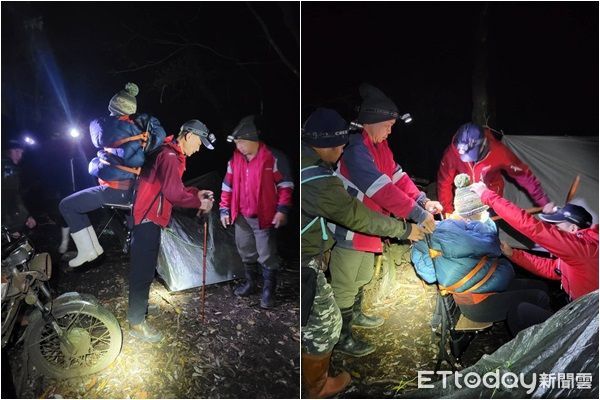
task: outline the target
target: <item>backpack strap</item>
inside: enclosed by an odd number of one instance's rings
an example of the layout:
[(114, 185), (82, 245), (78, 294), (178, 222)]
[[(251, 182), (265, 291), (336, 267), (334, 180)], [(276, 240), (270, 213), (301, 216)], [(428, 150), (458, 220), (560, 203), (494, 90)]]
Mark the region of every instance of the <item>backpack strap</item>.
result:
[(145, 131), (141, 133), (140, 134), (128, 137), (118, 140), (110, 145), (110, 146), (105, 147), (105, 149), (110, 148), (116, 148), (121, 146), (126, 143), (133, 141), (140, 140), (142, 144), (142, 146), (143, 150), (147, 146), (149, 133)]
[[(457, 289), (463, 285), (470, 279), (474, 277), (484, 267), (486, 263), (488, 258), (487, 256), (483, 256), (471, 271), (463, 277), (457, 282), (449, 286), (444, 286), (440, 285), (440, 291), (444, 297), (447, 293), (455, 293), (456, 289)], [(484, 283), (490, 278), (486, 275)], [(494, 268), (490, 268), (490, 270), (496, 270), (495, 266)], [(484, 284), (482, 283), (478, 287)], [(491, 276), (491, 274), (487, 273)]]
[(117, 164), (113, 164), (103, 159), (99, 158), (99, 162), (106, 165), (119, 169), (125, 172), (131, 173), (137, 176), (139, 176), (141, 172), (141, 167), (129, 167), (122, 165)]

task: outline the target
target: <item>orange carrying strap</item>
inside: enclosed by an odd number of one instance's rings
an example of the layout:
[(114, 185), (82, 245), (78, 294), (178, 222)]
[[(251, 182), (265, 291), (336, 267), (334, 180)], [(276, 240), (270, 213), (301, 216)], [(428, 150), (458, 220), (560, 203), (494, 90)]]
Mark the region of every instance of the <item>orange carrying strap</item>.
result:
[(106, 161), (107, 160), (100, 159), (100, 162), (106, 165), (108, 165), (119, 169), (126, 172), (135, 174), (138, 177), (141, 171), (141, 167), (129, 167), (121, 165), (118, 165), (112, 164)]
[(106, 181), (99, 178), (98, 177), (98, 181), (100, 185), (109, 187), (115, 189), (122, 190), (126, 190), (130, 188), (131, 186), (131, 180), (115, 181)]
[[(457, 282), (450, 286), (446, 287), (440, 285), (440, 291), (442, 295), (454, 294), (456, 289), (460, 287), (476, 275), (485, 265), (487, 263), (488, 257), (484, 256), (476, 265), (470, 272)], [(484, 277), (477, 283), (472, 287), (461, 293), (466, 293), (471, 292), (477, 289), (483, 285), (492, 275), (495, 271), (497, 267), (498, 260), (495, 259), (490, 269)]]
[(148, 141), (148, 136), (149, 136), (148, 132), (141, 132), (143, 133), (137, 135), (124, 138), (117, 141), (113, 143), (109, 146), (106, 147), (111, 148), (116, 148), (121, 146), (122, 145), (131, 141), (140, 140), (142, 143), (142, 148), (145, 149), (147, 145)]

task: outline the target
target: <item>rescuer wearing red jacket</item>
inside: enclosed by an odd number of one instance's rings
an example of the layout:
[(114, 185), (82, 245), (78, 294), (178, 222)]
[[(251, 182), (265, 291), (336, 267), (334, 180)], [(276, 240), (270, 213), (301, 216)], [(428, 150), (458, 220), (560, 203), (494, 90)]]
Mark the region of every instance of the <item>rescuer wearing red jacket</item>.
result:
[(445, 151), (440, 164), (437, 177), (437, 184), (438, 198), (443, 207), (445, 212), (449, 214), (453, 212), (454, 184), (454, 177), (462, 172), (470, 176), (471, 182), (484, 182), (489, 189), (501, 196), (503, 195), (504, 185), (503, 173), (515, 180), (517, 184), (525, 190), (536, 205), (544, 208), (544, 212), (550, 212), (554, 206), (545, 193), (540, 183), (526, 164), (517, 158), (501, 141), (497, 140), (488, 128), (484, 128), (472, 123), (468, 123), (459, 127), (450, 144)]
[(483, 203), (488, 205), (511, 226), (552, 253), (556, 258), (546, 258), (533, 255), (522, 250), (513, 249), (504, 243), (502, 247), (503, 252), (516, 264), (539, 276), (554, 280), (560, 280), (562, 288), (569, 296), (573, 300), (597, 289), (599, 285), (598, 280), (599, 262), (598, 257), (598, 225), (592, 225), (592, 216), (582, 207), (568, 203), (553, 214), (541, 214), (540, 217), (544, 222), (538, 220), (508, 201), (487, 188), (484, 183), (480, 182), (471, 186), (472, 190), (480, 195)]
[(134, 223), (131, 246), (131, 266), (129, 276), (129, 302), (128, 317), (131, 335), (145, 341), (156, 342), (162, 340), (162, 334), (145, 322), (145, 316), (148, 306), (149, 289), (154, 276), (160, 244), (161, 229), (167, 226), (170, 220), (173, 206), (188, 208), (198, 208), (203, 212), (208, 212), (213, 205), (212, 192), (208, 190), (199, 190), (194, 187), (184, 187), (182, 177), (185, 170), (186, 158), (197, 152), (203, 143), (208, 149), (213, 149), (214, 136), (203, 123), (197, 120), (192, 120), (185, 123), (181, 128), (177, 138), (171, 136), (167, 138), (150, 165), (142, 170), (133, 209)]
[(275, 230), (286, 224), (288, 214), (292, 205), (293, 181), (286, 157), (280, 152), (264, 144), (259, 138), (259, 131), (254, 122), (254, 115), (243, 118), (227, 140), (236, 144), (234, 153), (227, 166), (227, 171), (222, 184), (221, 200), (219, 206), (223, 227), (234, 224), (236, 246), (244, 264), (246, 282), (234, 291), (237, 296), (245, 297), (255, 292), (259, 266), (261, 267), (264, 282), (260, 306), (266, 309), (274, 307), (275, 301), (276, 277), (279, 267)]
[[(439, 202), (428, 199), (425, 194), (419, 190), (409, 176), (396, 161), (387, 141), (393, 126), (397, 120), (402, 118), (395, 103), (376, 87), (363, 83), (359, 89), (362, 99), (357, 121), (365, 128), (361, 134), (350, 135), (349, 141), (339, 162), (337, 173), (349, 195), (357, 199), (370, 209), (386, 216), (392, 214), (397, 218), (409, 219), (421, 225), (428, 234), (436, 229), (433, 214), (443, 211)], [(332, 251), (330, 262), (331, 282), (336, 302), (342, 314), (342, 329), (336, 351), (356, 357), (364, 356), (375, 351), (375, 346), (354, 336), (352, 331), (352, 327), (375, 328), (384, 323), (384, 318), (377, 316), (370, 316), (363, 313), (362, 306), (365, 285), (372, 280), (374, 269), (374, 255), (383, 251), (381, 237), (354, 231), (343, 225), (331, 225), (336, 244)]]

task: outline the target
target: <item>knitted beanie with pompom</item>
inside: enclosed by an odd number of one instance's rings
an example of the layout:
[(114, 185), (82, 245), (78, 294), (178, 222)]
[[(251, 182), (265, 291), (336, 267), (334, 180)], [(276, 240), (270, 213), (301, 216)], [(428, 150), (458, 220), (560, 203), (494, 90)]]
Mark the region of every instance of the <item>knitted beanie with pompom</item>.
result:
[(108, 108), (112, 115), (118, 115), (118, 116), (135, 114), (137, 110), (137, 104), (136, 97), (139, 92), (138, 86), (134, 83), (130, 82), (126, 84), (125, 89), (120, 91), (111, 98)]
[(480, 197), (475, 193), (470, 190), (471, 181), (467, 174), (460, 174), (455, 177), (454, 182), (456, 188), (454, 200), (454, 206), (456, 213), (462, 217), (469, 217), (487, 210), (489, 207), (481, 202)]

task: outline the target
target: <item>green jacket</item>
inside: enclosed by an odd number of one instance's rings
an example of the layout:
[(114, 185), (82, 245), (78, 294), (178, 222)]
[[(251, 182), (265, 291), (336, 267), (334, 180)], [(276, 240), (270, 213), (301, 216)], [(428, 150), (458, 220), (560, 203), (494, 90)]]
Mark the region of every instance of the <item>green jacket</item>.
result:
[[(304, 231), (301, 236), (302, 264), (308, 263), (310, 259), (332, 248), (334, 244), (333, 233), (325, 226), (327, 240), (323, 240), (323, 231), (319, 217), (323, 217), (328, 222), (332, 222), (354, 231), (380, 236), (404, 239), (409, 237), (411, 226), (404, 221), (385, 216), (369, 209), (359, 201), (348, 194), (341, 181), (337, 176), (333, 175), (333, 166), (322, 160), (312, 148), (302, 143), (301, 174), (301, 226)], [(305, 228), (312, 223), (311, 227)]]

